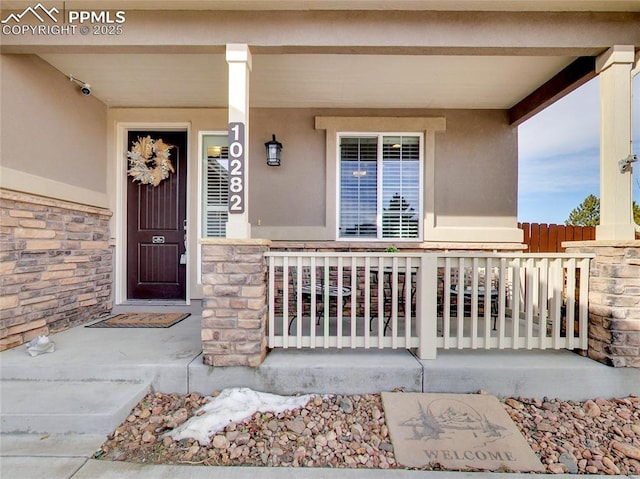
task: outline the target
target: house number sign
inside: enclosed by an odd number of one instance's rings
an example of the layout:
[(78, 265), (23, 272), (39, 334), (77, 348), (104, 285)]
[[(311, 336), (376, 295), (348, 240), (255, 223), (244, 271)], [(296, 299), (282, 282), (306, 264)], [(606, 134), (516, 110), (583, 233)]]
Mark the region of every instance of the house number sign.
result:
[(245, 153), (244, 149), (245, 141), (245, 124), (241, 122), (231, 122), (228, 127), (229, 159), (229, 183), (228, 187), (229, 201), (229, 214), (242, 214), (245, 210)]

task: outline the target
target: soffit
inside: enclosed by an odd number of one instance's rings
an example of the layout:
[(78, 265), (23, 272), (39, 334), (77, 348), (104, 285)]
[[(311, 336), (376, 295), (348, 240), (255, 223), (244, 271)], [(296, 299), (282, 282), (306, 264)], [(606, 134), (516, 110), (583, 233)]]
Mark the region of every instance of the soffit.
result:
[[(403, 108), (505, 109), (511, 107), (575, 59), (568, 56), (488, 56), (289, 54), (277, 55), (253, 54), (250, 99), (252, 107)], [(71, 75), (91, 84), (94, 96), (112, 107), (227, 107), (227, 65), (223, 54), (66, 54), (40, 54), (42, 58), (66, 75)]]

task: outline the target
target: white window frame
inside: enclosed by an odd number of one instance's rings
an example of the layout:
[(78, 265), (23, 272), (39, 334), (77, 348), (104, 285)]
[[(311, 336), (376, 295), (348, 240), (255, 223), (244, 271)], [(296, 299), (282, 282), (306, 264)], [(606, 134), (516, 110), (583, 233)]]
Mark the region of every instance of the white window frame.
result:
[[(425, 137), (424, 132), (414, 131), (386, 131), (382, 132), (376, 131), (342, 131), (336, 133), (336, 176), (337, 180), (336, 191), (336, 224), (337, 240), (343, 241), (366, 242), (385, 242), (389, 243), (412, 242), (419, 242), (423, 241), (424, 196), (425, 192), (424, 185), (424, 168), (425, 162), (424, 149)], [(419, 144), (419, 166), (418, 220), (418, 236), (414, 238), (387, 238), (383, 237), (382, 215), (384, 206), (382, 197), (383, 191), (383, 138), (393, 136), (404, 137), (417, 137)], [(376, 189), (377, 193), (376, 224), (376, 237), (362, 237), (340, 236), (340, 228), (341, 206), (340, 200), (341, 192), (341, 164), (340, 145), (342, 137), (361, 138), (377, 138), (377, 157), (376, 161), (377, 179)]]
[[(228, 131), (217, 130), (213, 131), (198, 131), (198, 157), (197, 168), (198, 172), (197, 183), (197, 231), (198, 237), (202, 238), (204, 237), (202, 233), (204, 225), (203, 217), (204, 213), (204, 197), (203, 199), (204, 190), (203, 186), (205, 171), (205, 165), (204, 138), (207, 136), (228, 136)], [(198, 243), (197, 252), (197, 284), (202, 285), (202, 245)]]
[(423, 241), (428, 241), (435, 231), (435, 155), (436, 133), (446, 131), (446, 118), (441, 116), (423, 117), (353, 117), (331, 116), (315, 116), (315, 130), (326, 130), (325, 136), (326, 166), (325, 171), (326, 179), (325, 183), (326, 187), (325, 230), (327, 240), (338, 240), (337, 215), (338, 190), (337, 165), (338, 159), (337, 132), (373, 131), (381, 133), (402, 131), (409, 132), (420, 132), (424, 134), (423, 199), (423, 228), (422, 235)]

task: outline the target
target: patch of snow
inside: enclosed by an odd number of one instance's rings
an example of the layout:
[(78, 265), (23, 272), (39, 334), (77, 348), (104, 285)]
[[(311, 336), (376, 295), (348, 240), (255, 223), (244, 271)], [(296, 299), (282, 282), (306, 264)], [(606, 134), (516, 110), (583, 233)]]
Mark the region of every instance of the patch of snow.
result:
[(222, 390), (219, 395), (197, 410), (191, 418), (181, 425), (165, 434), (177, 441), (189, 438), (195, 439), (202, 445), (209, 445), (210, 437), (223, 430), (228, 424), (250, 418), (255, 412), (272, 412), (276, 414), (305, 406), (315, 395), (310, 394), (298, 396), (284, 396), (254, 391), (248, 388), (230, 388)]
[(37, 356), (44, 353), (50, 353), (55, 351), (55, 344), (46, 336), (38, 336), (26, 344), (27, 351), (32, 357)]

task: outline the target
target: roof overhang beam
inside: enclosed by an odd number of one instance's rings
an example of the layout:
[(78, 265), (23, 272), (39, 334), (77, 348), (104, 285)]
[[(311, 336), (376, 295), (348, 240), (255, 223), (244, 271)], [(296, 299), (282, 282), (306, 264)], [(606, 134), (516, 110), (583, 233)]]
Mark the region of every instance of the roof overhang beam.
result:
[(596, 57), (588, 56), (584, 56), (578, 58), (522, 100), (508, 110), (509, 123), (513, 126), (517, 126), (576, 89), (596, 76)]

